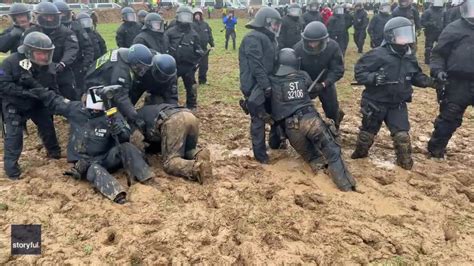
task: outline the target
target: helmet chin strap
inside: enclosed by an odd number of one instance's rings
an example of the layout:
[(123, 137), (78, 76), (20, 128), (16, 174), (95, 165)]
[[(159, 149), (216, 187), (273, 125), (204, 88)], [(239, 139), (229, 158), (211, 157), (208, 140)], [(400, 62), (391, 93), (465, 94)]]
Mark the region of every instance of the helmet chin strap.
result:
[(402, 56), (411, 54), (411, 50), (410, 45), (406, 44), (407, 45), (402, 45), (390, 44), (390, 48), (393, 52), (398, 54)]

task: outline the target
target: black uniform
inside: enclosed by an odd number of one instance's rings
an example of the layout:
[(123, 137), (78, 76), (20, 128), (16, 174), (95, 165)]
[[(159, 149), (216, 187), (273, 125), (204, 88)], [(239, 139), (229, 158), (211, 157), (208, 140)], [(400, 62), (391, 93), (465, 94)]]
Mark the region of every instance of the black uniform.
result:
[(439, 36), (444, 27), (443, 18), (443, 7), (436, 7), (432, 6), (423, 13), (421, 19), (421, 23), (425, 30), (425, 63), (429, 65), (429, 60), (434, 43), (438, 41)]
[(53, 62), (57, 64), (63, 63), (65, 67), (57, 71), (57, 81), (61, 95), (69, 99), (76, 99), (80, 98), (80, 93), (76, 88), (76, 84), (73, 69), (72, 70), (73, 64), (78, 56), (79, 49), (78, 38), (74, 32), (63, 25), (60, 26), (60, 27), (52, 31), (43, 29), (39, 26), (34, 26), (26, 31), (23, 36), (25, 36), (31, 32), (36, 31), (45, 33), (52, 41), (55, 47), (53, 57)]
[(84, 78), (87, 71), (94, 61), (94, 48), (92, 45), (92, 41), (87, 33), (78, 21), (72, 21), (68, 26), (69, 29), (73, 31), (76, 35), (78, 39), (79, 49), (76, 59), (71, 67), (73, 69), (76, 83), (76, 87), (78, 91), (76, 94), (77, 98), (72, 100), (79, 100), (81, 96), (85, 91), (85, 87)]
[(447, 26), (443, 31), (439, 37), (437, 45), (433, 48), (432, 53), (430, 66), (432, 75), (435, 76), (441, 71), (447, 72), (448, 76), (448, 81), (445, 86), (445, 90), (444, 95), (441, 99), (440, 113), (435, 121), (434, 131), (428, 145), (428, 150), (434, 154), (444, 154), (447, 145), (454, 132), (462, 123), (463, 115), (467, 107), (474, 104), (474, 54), (466, 51), (472, 51), (474, 42), (474, 33), (473, 26), (463, 19), (458, 19)]
[(310, 23), (314, 21), (324, 22), (323, 21), (323, 19), (319, 11), (308, 11), (304, 13), (302, 17), (304, 23), (304, 27), (303, 28)]
[(368, 32), (371, 39), (371, 48), (374, 48), (380, 46), (384, 38), (384, 27), (388, 20), (392, 18), (390, 14), (379, 12), (378, 14), (373, 17), (370, 21), (368, 28)]
[(204, 54), (204, 52), (200, 44), (201, 42), (198, 34), (191, 26), (191, 24), (187, 24), (176, 22), (176, 25), (168, 29), (165, 33), (165, 37), (166, 47), (168, 47), (168, 53), (176, 59), (178, 77), (182, 77), (186, 92), (186, 107), (192, 109), (197, 108), (197, 86), (194, 75), (196, 70), (196, 65), (200, 62), (201, 58)]
[(444, 16), (444, 27), (445, 27), (452, 22), (453, 22), (456, 20), (461, 18), (460, 7), (458, 6), (456, 6), (451, 8), (446, 11), (445, 12), (443, 18)]
[(134, 44), (142, 44), (149, 48), (150, 49), (154, 50), (160, 53), (166, 53), (167, 49), (165, 45), (164, 37), (164, 33), (160, 32), (155, 32), (149, 29), (142, 29), (140, 33), (134, 38), (133, 43)]
[[(199, 34), (200, 44), (203, 50), (207, 50), (208, 44), (212, 47), (215, 46), (211, 27), (209, 25), (207, 22), (200, 20), (202, 21), (194, 21), (193, 26), (194, 30)], [(198, 80), (200, 84), (205, 84), (207, 81), (207, 76), (209, 60), (209, 54), (205, 54), (199, 63)]]
[(327, 161), (328, 165), (329, 174), (333, 180), (340, 189), (345, 191), (352, 190), (355, 186), (355, 181), (347, 170), (341, 158), (341, 150), (339, 146), (335, 141), (333, 136), (315, 109), (312, 103), (307, 90), (311, 83), (311, 79), (307, 73), (303, 71), (299, 71), (285, 76), (273, 76), (270, 78), (272, 85), (272, 95), (271, 99), (272, 111), (272, 118), (277, 122), (284, 124), (285, 132), (291, 144), (295, 149), (311, 166), (314, 171), (317, 171), (319, 162), (319, 154), (322, 153)]
[(295, 45), (294, 49), (298, 57), (301, 57), (301, 70), (308, 72), (308, 73), (314, 81), (318, 75), (326, 68), (326, 73), (321, 78), (319, 84), (324, 82), (325, 88), (320, 93), (318, 97), (322, 104), (322, 107), (327, 117), (333, 120), (339, 128), (340, 120), (342, 119), (338, 101), (335, 83), (344, 76), (344, 65), (343, 56), (338, 44), (334, 40), (329, 39), (326, 49), (318, 55), (308, 55), (303, 49), (303, 41), (301, 41)]
[(279, 41), (279, 49), (286, 48), (292, 48), (295, 44), (301, 40), (301, 33), (303, 30), (303, 22), (301, 18), (287, 15), (283, 18), (280, 32), (278, 41)]
[(92, 29), (85, 29), (91, 41), (93, 49), (94, 49), (94, 61), (96, 60), (100, 57), (107, 52), (107, 47), (105, 41), (101, 35), (96, 31)]
[(149, 94), (145, 99), (145, 105), (166, 103), (169, 104), (177, 104), (178, 100), (177, 77), (174, 77), (168, 81), (164, 82), (154, 79), (150, 70), (144, 76), (134, 81), (133, 88), (129, 93), (132, 104), (136, 104), (146, 90)]
[(327, 28), (329, 36), (329, 37), (337, 42), (341, 50), (344, 56), (347, 49), (349, 41), (349, 37), (348, 28), (346, 24), (347, 22), (345, 15), (346, 14), (333, 14), (335, 15), (331, 16), (328, 22)]
[(84, 177), (107, 198), (114, 200), (119, 196), (125, 195), (124, 189), (118, 182), (109, 172), (124, 168), (131, 177), (143, 182), (151, 178), (152, 174), (149, 167), (143, 158), (143, 154), (133, 145), (128, 143), (130, 136), (130, 128), (118, 112), (111, 118), (106, 116), (104, 111), (93, 111), (85, 108), (82, 102), (78, 101), (69, 101), (58, 95), (53, 92), (45, 92), (40, 97), (44, 104), (56, 114), (64, 116), (69, 121), (71, 128), (71, 132), (68, 145), (68, 162), (74, 162), (81, 161), (81, 165), (86, 166), (81, 169), (78, 169), (80, 174)]
[(392, 17), (404, 17), (408, 19), (415, 25), (415, 29), (417, 32), (422, 29), (421, 28), (421, 24), (420, 17), (418, 10), (412, 6), (405, 7), (401, 7), (399, 6), (394, 9), (392, 13)]
[(366, 37), (366, 30), (369, 23), (368, 15), (366, 11), (364, 9), (360, 9), (355, 11), (354, 16), (353, 26), (354, 28), (354, 41), (358, 49), (358, 52), (361, 53), (363, 52), (363, 48)]
[(20, 61), (24, 65), (30, 62), (23, 54), (13, 53), (2, 62), (2, 66), (0, 70), (0, 97), (2, 100), (2, 111), (4, 118), (5, 127), (4, 150), (4, 168), (7, 175), (11, 178), (18, 178), (21, 174), (18, 162), (23, 146), (23, 131), (26, 126), (26, 120), (31, 119), (36, 125), (41, 139), (46, 148), (48, 156), (54, 158), (60, 158), (60, 148), (56, 136), (53, 120), (51, 114), (34, 95), (28, 95), (28, 89), (44, 86), (53, 89), (57, 89), (56, 76), (54, 66), (39, 67), (33, 64), (28, 71), (28, 67), (20, 67)]
[(121, 85), (123, 89), (124, 93), (116, 94), (114, 101), (120, 111), (131, 123), (137, 119), (137, 113), (130, 101), (129, 95), (128, 95), (132, 88), (135, 78), (130, 67), (123, 58), (128, 55), (128, 48), (120, 48), (109, 51), (100, 58), (96, 60), (95, 65), (91, 66), (86, 75), (85, 82), (86, 80), (86, 88), (90, 88), (94, 86), (100, 86)]
[(127, 21), (122, 23), (120, 27), (117, 29), (116, 36), (116, 42), (118, 47), (121, 48), (129, 48), (133, 43), (134, 38), (140, 33), (141, 29), (141, 28), (140, 24), (136, 22)]
[[(432, 80), (424, 74), (419, 66), (414, 54), (410, 52), (402, 56), (392, 50), (389, 44), (375, 48), (363, 55), (358, 61), (355, 66), (355, 78), (358, 83), (365, 85), (365, 90), (363, 91), (361, 103), (361, 112), (363, 115), (356, 151), (352, 154), (352, 159), (367, 157), (368, 150), (373, 143), (374, 136), (378, 133), (384, 121), (391, 133), (397, 155), (397, 164), (407, 169), (411, 169), (413, 162), (411, 158), (411, 145), (409, 133), (410, 127), (408, 117), (407, 102), (411, 102), (413, 90), (412, 85), (420, 87), (432, 86)], [(399, 82), (397, 84), (387, 85), (382, 84), (376, 85), (376, 76), (378, 72), (383, 72), (386, 76), (386, 81), (395, 82)]]
[(15, 53), (17, 52), (17, 48), (20, 46), (21, 42), (21, 38), (24, 31), (24, 29), (18, 26), (14, 25), (4, 30), (0, 35), (0, 52), (5, 53), (9, 52), (11, 53)]
[[(275, 60), (277, 55), (277, 44), (275, 40), (274, 34), (265, 29), (254, 29), (243, 37), (239, 50), (240, 86), (242, 93), (249, 102), (249, 110), (251, 118), (251, 124), (250, 131), (252, 139), (252, 145), (255, 158), (261, 162), (268, 162), (268, 156), (266, 151), (265, 136), (265, 113), (268, 113), (270, 107), (267, 102), (267, 108), (263, 108), (265, 102), (263, 92), (266, 89), (271, 87), (269, 77), (274, 69)], [(270, 144), (273, 140), (274, 134), (270, 133)], [(251, 107), (255, 104), (255, 108)]]

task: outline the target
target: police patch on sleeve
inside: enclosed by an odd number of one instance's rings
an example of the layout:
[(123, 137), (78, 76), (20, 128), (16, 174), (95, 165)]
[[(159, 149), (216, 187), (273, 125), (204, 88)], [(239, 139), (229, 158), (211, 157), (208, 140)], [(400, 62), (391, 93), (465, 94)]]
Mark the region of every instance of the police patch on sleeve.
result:
[(118, 80), (118, 82), (124, 84), (126, 80), (124, 79), (126, 78), (119, 77)]
[(71, 34), (71, 38), (74, 42), (78, 42), (78, 39), (76, 35), (74, 33), (72, 36)]
[(29, 70), (31, 69), (32, 65), (31, 61), (28, 59), (24, 59), (20, 61), (19, 62), (20, 67), (28, 71)]

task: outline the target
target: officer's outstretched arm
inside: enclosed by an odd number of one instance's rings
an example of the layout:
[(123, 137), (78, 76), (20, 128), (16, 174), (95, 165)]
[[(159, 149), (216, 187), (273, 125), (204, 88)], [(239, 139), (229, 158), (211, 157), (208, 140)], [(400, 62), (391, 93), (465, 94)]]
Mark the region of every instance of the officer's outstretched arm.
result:
[(365, 85), (375, 85), (375, 77), (377, 72), (381, 66), (381, 60), (378, 59), (373, 50), (372, 50), (362, 56), (357, 62), (354, 68), (354, 72), (357, 83)]
[[(73, 119), (74, 114), (76, 114), (80, 111), (82, 107), (82, 103), (79, 101), (71, 101), (57, 94), (53, 91), (44, 89), (45, 88), (38, 88), (43, 91), (34, 92), (48, 109), (52, 111), (54, 114), (64, 116), (69, 120)], [(38, 89), (31, 89), (32, 92)]]

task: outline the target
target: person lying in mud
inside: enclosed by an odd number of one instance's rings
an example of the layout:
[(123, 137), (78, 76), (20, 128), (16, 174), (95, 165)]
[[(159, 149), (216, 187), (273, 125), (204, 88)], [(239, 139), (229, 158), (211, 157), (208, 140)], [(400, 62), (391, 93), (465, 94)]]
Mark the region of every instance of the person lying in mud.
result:
[(199, 150), (197, 146), (199, 131), (199, 121), (189, 109), (173, 104), (168, 104), (164, 103), (157, 105), (146, 105), (137, 110), (138, 117), (145, 121), (145, 129), (144, 134), (145, 142), (149, 143), (146, 152), (153, 153), (161, 150), (164, 171), (169, 174), (187, 178), (203, 184), (204, 180), (212, 177), (212, 168), (210, 162), (210, 151), (206, 149)]
[(34, 88), (29, 91), (35, 94), (43, 103), (49, 109), (56, 114), (66, 117), (70, 123), (71, 133), (67, 149), (67, 156), (68, 162), (75, 163), (73, 168), (64, 174), (70, 175), (77, 179), (85, 178), (106, 197), (122, 205), (126, 200), (126, 193), (122, 185), (109, 173), (124, 167), (129, 176), (136, 179), (142, 183), (151, 179), (154, 175), (138, 148), (128, 142), (131, 134), (131, 129), (122, 116), (115, 108), (110, 109), (105, 112), (104, 96), (99, 89), (90, 88), (83, 97), (83, 101), (70, 101), (45, 88)]
[(356, 182), (347, 168), (341, 156), (341, 148), (336, 142), (332, 132), (322, 119), (315, 109), (311, 100), (317, 97), (318, 91), (311, 88), (311, 79), (306, 72), (299, 70), (299, 61), (294, 50), (290, 48), (285, 48), (279, 51), (276, 73), (270, 77), (272, 88), (271, 95), (272, 119), (277, 123), (283, 123), (285, 133), (291, 145), (310, 165), (314, 172), (321, 168), (321, 154), (323, 155), (328, 165), (329, 175), (340, 190), (345, 191), (351, 191), (355, 190)]
[(392, 137), (396, 154), (396, 164), (409, 171), (413, 165), (411, 153), (411, 144), (409, 132), (410, 126), (408, 118), (407, 102), (411, 102), (413, 90), (412, 84), (419, 87), (434, 87), (435, 83), (431, 78), (423, 74), (415, 56), (410, 47), (415, 43), (415, 32), (411, 21), (403, 17), (397, 17), (389, 20), (384, 27), (384, 40), (382, 45), (375, 48), (362, 56), (355, 65), (355, 78), (359, 84), (365, 85), (361, 101), (362, 124), (358, 137), (355, 150), (351, 156), (352, 159), (364, 158), (368, 156), (368, 152), (374, 141), (375, 136), (381, 128), (383, 121), (387, 125)]

